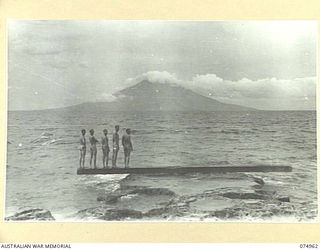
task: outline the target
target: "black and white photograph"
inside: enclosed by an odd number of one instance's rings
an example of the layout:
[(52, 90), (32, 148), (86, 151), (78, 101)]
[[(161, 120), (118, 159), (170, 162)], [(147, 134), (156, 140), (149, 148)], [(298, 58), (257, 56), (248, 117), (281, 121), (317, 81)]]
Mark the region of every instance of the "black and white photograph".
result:
[(317, 60), (317, 22), (302, 20), (192, 21), (136, 20), (9, 20), (7, 26), (8, 37), (7, 126), (6, 179), (5, 188), (5, 221), (133, 222), (242, 222), (301, 223), (318, 221), (316, 106)]

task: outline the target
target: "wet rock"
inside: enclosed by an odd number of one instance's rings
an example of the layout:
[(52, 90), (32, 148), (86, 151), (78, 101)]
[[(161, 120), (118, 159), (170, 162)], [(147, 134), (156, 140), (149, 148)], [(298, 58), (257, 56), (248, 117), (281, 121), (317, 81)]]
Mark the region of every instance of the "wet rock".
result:
[(179, 207), (183, 207), (188, 205), (187, 204), (183, 202), (179, 202), (181, 203), (175, 204)]
[[(127, 190), (138, 189), (142, 189), (147, 188), (146, 186), (138, 185), (130, 185), (122, 183), (120, 184), (121, 190)], [(125, 180), (129, 179), (129, 177), (126, 177)], [(130, 174), (129, 176), (131, 176)]]
[(234, 217), (233, 213), (227, 210), (217, 210), (219, 211), (215, 211), (211, 212), (205, 216), (203, 217), (206, 218), (210, 218), (215, 217), (221, 219), (225, 219)]
[(252, 177), (253, 181), (260, 185), (264, 185), (265, 183), (263, 179), (261, 178), (256, 177)]
[(265, 184), (265, 185), (258, 187), (254, 187), (255, 192), (261, 194), (272, 196), (273, 196), (277, 193), (278, 189), (278, 188), (272, 185)]
[(218, 217), (218, 218), (222, 218), (229, 217), (227, 211), (226, 210), (222, 210), (220, 211), (216, 211), (211, 214), (211, 216)]
[(143, 213), (139, 211), (127, 209), (108, 209), (104, 215), (99, 218), (99, 219), (108, 220), (116, 220), (129, 219), (131, 218), (136, 219), (140, 219), (143, 217)]
[(37, 209), (30, 209), (15, 213), (13, 216), (6, 217), (5, 220), (15, 221), (28, 220), (46, 221), (50, 221), (55, 220), (50, 211), (48, 210), (36, 208)]
[(97, 201), (103, 201), (107, 198), (104, 196), (98, 196), (97, 199)]
[(250, 205), (254, 204), (252, 205), (259, 205), (259, 200), (253, 200), (247, 199), (249, 200), (244, 200), (244, 203), (248, 205), (248, 204)]
[(260, 185), (256, 184), (257, 185), (253, 185), (252, 187), (254, 190), (258, 190), (262, 188), (264, 186)]
[(122, 195), (109, 195), (105, 196), (99, 196), (97, 197), (97, 201), (103, 201), (107, 203), (112, 204), (117, 202), (121, 196)]
[(197, 198), (196, 197), (191, 197), (189, 198), (184, 202), (189, 203), (197, 201)]
[(84, 219), (98, 218), (104, 215), (106, 210), (105, 208), (99, 207), (95, 207), (93, 208), (89, 208), (81, 210), (77, 212), (76, 217), (78, 217)]
[(82, 210), (77, 213), (77, 216), (84, 219), (93, 219), (91, 218), (102, 220), (108, 220), (113, 221), (129, 219), (141, 219), (143, 215), (143, 213), (139, 211), (128, 209), (124, 209), (106, 208), (98, 207), (96, 208), (90, 208)]
[(279, 197), (276, 199), (282, 202), (290, 202), (290, 197)]
[(152, 209), (145, 213), (144, 216), (149, 217), (159, 217), (169, 213), (169, 208), (167, 207), (160, 207), (162, 208), (158, 208)]
[(182, 217), (190, 213), (190, 208), (188, 203), (184, 202), (184, 198), (177, 198), (177, 197), (172, 199), (166, 204), (168, 205), (158, 208), (152, 209), (145, 213), (144, 214), (145, 217), (153, 217), (170, 218), (175, 219), (179, 217)]
[(164, 188), (137, 188), (139, 189), (135, 189), (128, 193), (131, 194), (136, 194), (153, 195), (160, 195), (175, 196), (176, 194), (172, 191), (170, 189)]
[(266, 196), (261, 194), (255, 193), (244, 193), (230, 192), (226, 192), (228, 193), (223, 193), (219, 195), (221, 196), (232, 199), (264, 199), (262, 200), (269, 198)]
[(254, 191), (258, 194), (265, 195), (271, 196), (270, 197), (276, 194), (276, 191), (267, 190), (263, 189), (259, 189)]

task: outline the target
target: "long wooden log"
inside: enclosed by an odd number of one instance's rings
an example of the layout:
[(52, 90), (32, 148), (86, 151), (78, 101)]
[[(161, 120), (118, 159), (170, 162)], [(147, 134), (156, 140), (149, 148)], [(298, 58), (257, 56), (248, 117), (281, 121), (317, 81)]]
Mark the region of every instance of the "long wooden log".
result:
[(105, 174), (103, 175), (110, 174), (174, 174), (197, 173), (217, 173), (240, 172), (292, 172), (292, 166), (280, 165), (255, 165), (253, 166), (225, 166), (203, 167), (161, 167), (139, 168), (104, 168), (106, 169), (99, 168), (95, 169), (83, 168), (78, 168), (77, 173), (79, 175), (94, 175)]

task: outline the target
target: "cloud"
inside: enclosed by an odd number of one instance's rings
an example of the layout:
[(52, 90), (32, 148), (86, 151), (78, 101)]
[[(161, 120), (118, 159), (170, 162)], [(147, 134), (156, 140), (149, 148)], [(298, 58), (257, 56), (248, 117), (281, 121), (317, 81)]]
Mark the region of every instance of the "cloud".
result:
[(100, 95), (96, 97), (96, 101), (99, 102), (110, 102), (114, 101), (119, 97), (114, 96), (113, 94), (105, 93), (101, 93)]
[(144, 73), (133, 78), (129, 78), (125, 81), (125, 85), (127, 86), (131, 86), (140, 82), (144, 80), (146, 80), (153, 83), (157, 83), (174, 85), (181, 84), (181, 80), (178, 79), (175, 74), (170, 73), (166, 71), (151, 71)]
[(235, 81), (225, 80), (215, 74), (196, 75), (191, 80), (182, 80), (177, 78), (177, 76), (166, 71), (150, 71), (142, 74), (134, 78), (128, 78), (125, 84), (127, 86), (133, 85), (143, 80), (147, 80), (151, 82), (166, 84), (172, 84), (181, 86), (208, 97), (225, 102), (230, 103), (249, 106), (264, 109), (315, 109), (316, 85), (316, 77), (310, 77), (290, 79), (267, 78), (263, 79), (253, 80), (245, 78)]
[(200, 91), (211, 91), (212, 97), (231, 97), (256, 98), (285, 98), (296, 97), (315, 96), (316, 84), (316, 77), (297, 78), (289, 80), (270, 78), (255, 80), (251, 80), (246, 78), (236, 81), (222, 80), (224, 79), (217, 77), (214, 73), (209, 75), (198, 75), (185, 85), (189, 88)]
[[(280, 101), (286, 100), (288, 104), (282, 102), (284, 108), (315, 107), (315, 78), (296, 78), (316, 75), (316, 32), (297, 24), (280, 26), (278, 22), (267, 23), (255, 22), (201, 22), (133, 21), (102, 21), (48, 20), (44, 21), (32, 20), (9, 21), (9, 65), (9, 73), (8, 78), (10, 87), (24, 86), (24, 90), (15, 89), (9, 92), (9, 99), (15, 109), (45, 108), (52, 96), (58, 97), (50, 105), (62, 105), (59, 99), (66, 98), (65, 105), (73, 105), (82, 101), (101, 99), (112, 99), (110, 95), (142, 80), (156, 81), (165, 84), (178, 84), (201, 94), (221, 101), (267, 109), (278, 108)], [(33, 89), (37, 90), (50, 85), (56, 87), (31, 103), (26, 91), (33, 93)], [(70, 92), (74, 93), (75, 97), (71, 98)], [(54, 81), (65, 87), (57, 86)], [(11, 98), (11, 92), (16, 95)], [(134, 76), (146, 72), (138, 77)]]

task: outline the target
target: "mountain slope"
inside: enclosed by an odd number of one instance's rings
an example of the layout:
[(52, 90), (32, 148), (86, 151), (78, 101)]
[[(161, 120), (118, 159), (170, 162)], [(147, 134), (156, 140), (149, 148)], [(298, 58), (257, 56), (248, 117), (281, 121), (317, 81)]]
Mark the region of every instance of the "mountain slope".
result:
[(68, 108), (85, 109), (96, 109), (108, 111), (241, 111), (254, 110), (254, 109), (242, 106), (223, 103), (196, 93), (188, 89), (175, 85), (156, 83), (151, 83), (145, 80), (135, 85), (113, 94), (118, 98), (114, 101), (110, 102), (85, 103)]

